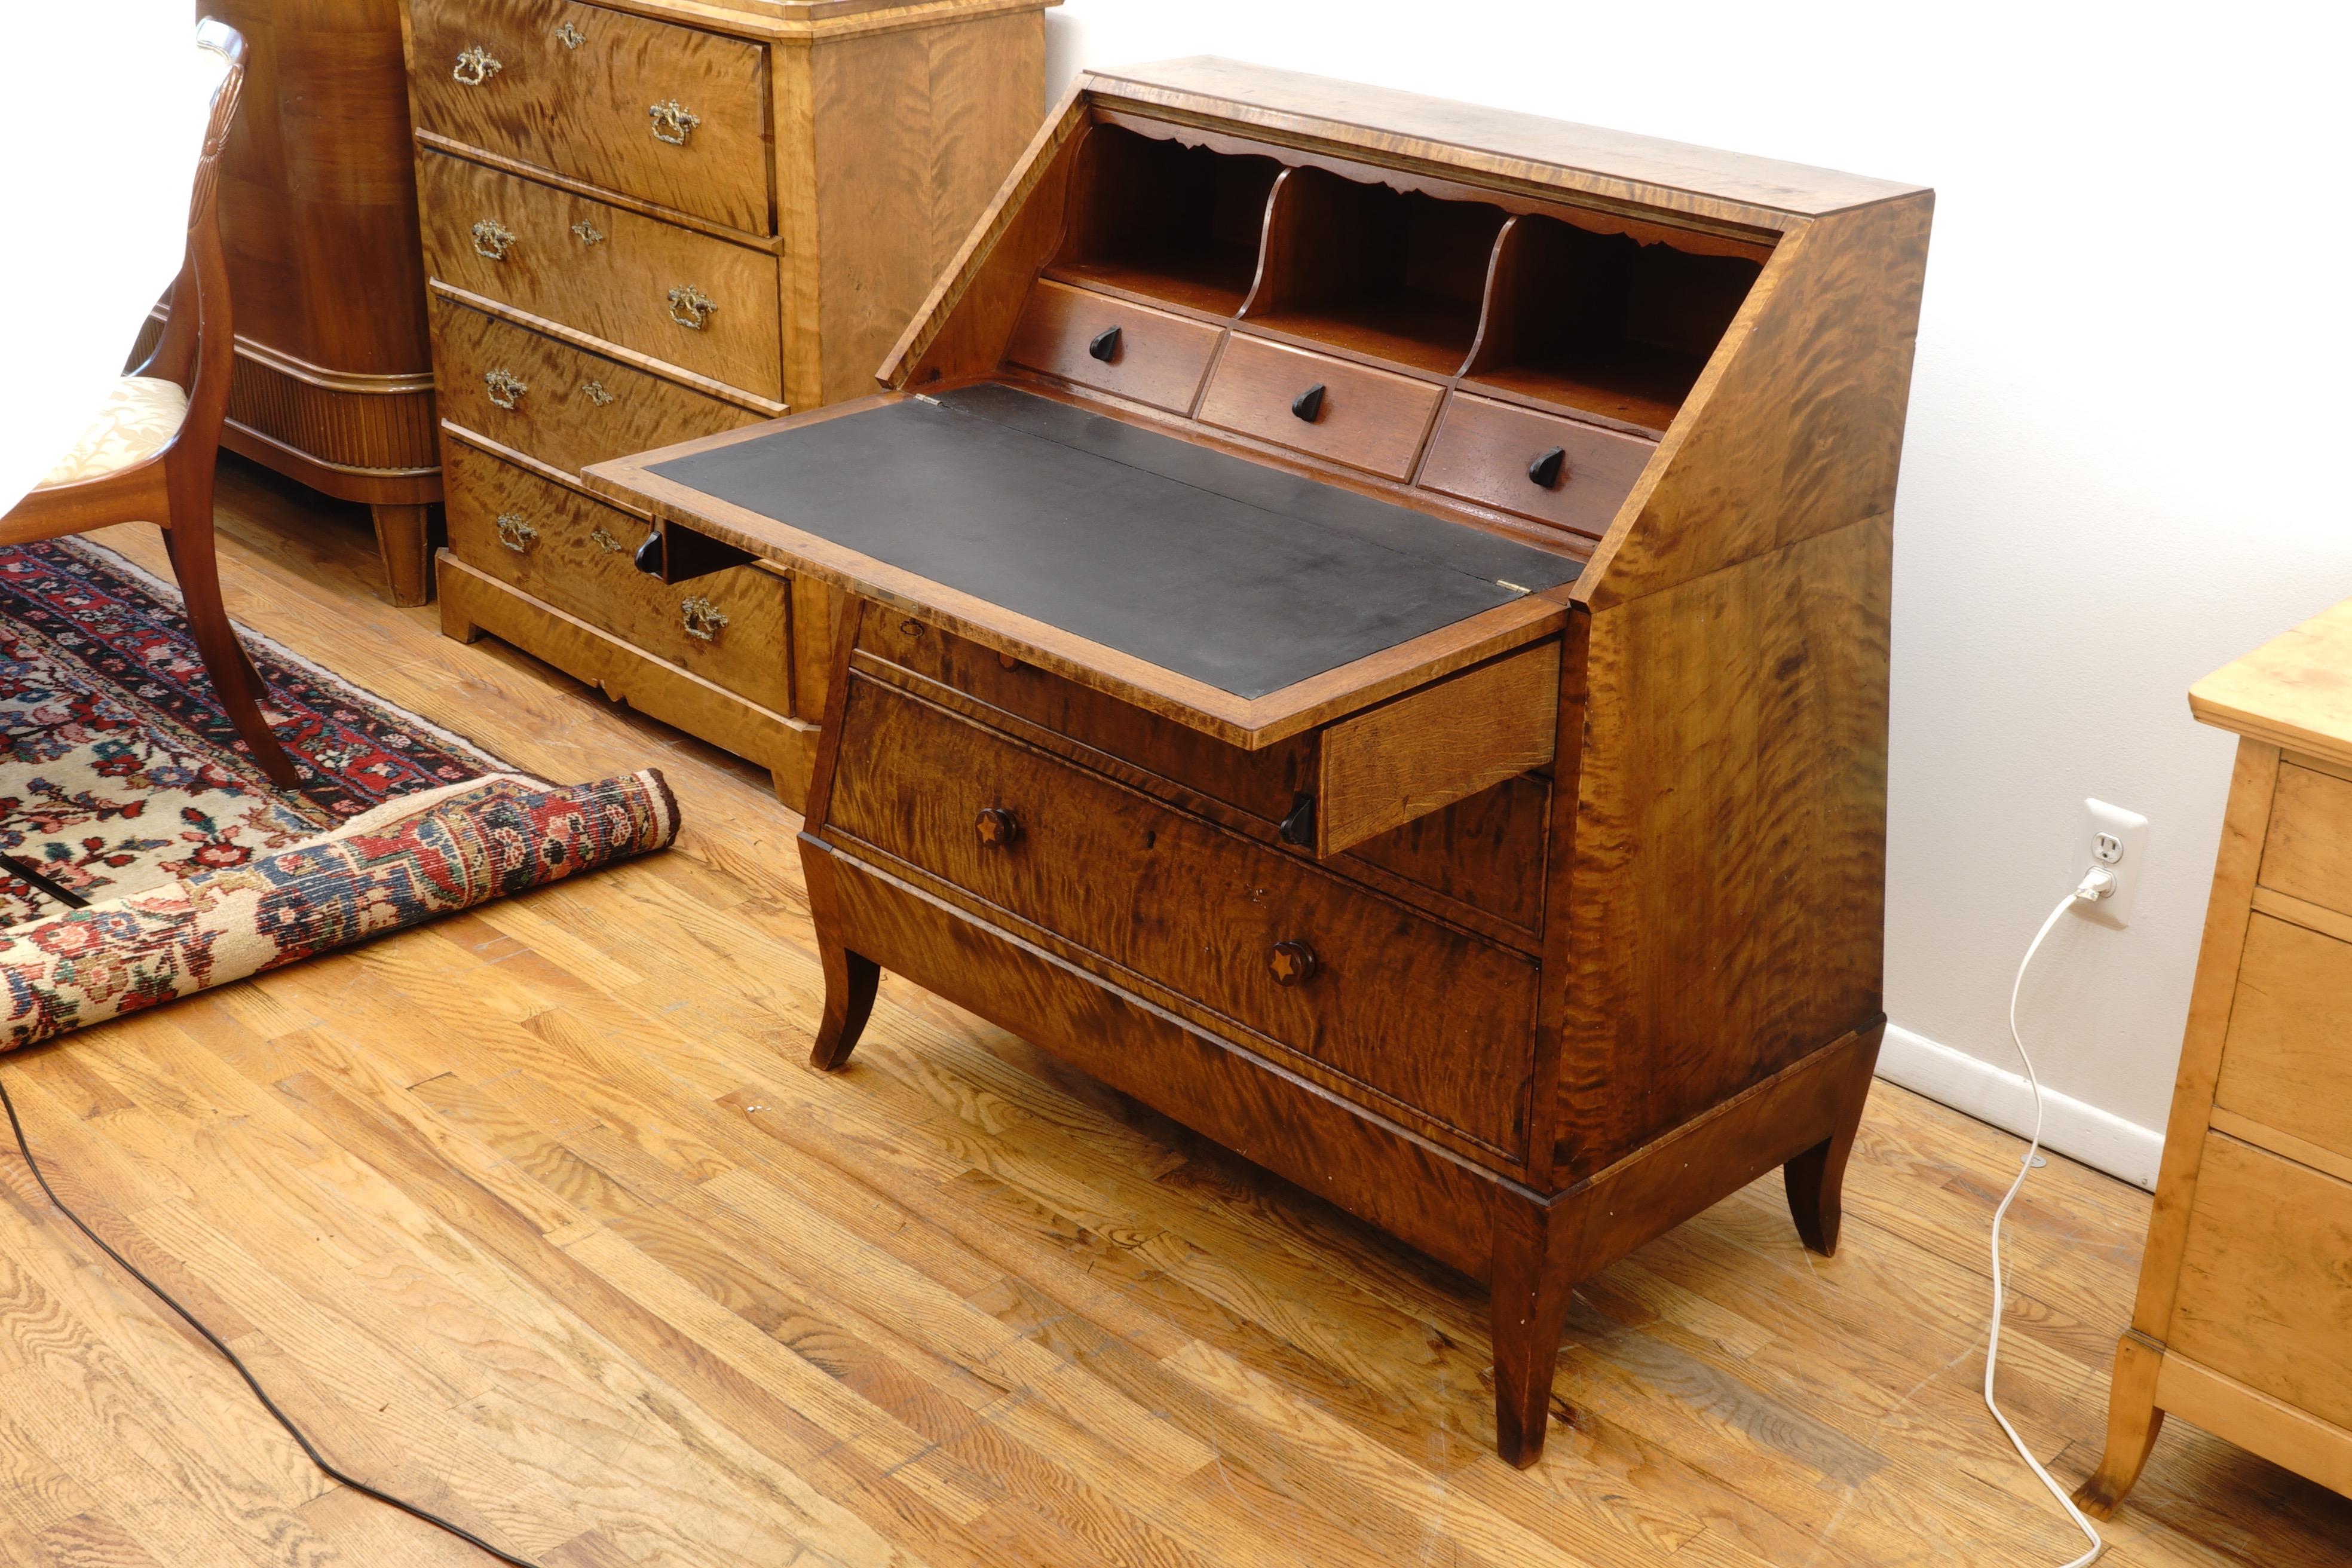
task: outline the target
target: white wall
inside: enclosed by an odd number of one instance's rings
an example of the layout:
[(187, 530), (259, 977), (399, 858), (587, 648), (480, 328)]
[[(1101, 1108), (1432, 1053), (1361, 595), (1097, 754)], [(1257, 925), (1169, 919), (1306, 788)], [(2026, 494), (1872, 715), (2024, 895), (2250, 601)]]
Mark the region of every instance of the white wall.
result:
[(2347, 42), (2340, 7), (2021, 5), (1500, 3), (1403, 4), (1396, 0), (1069, 0), (1049, 17), (1049, 88), (1056, 96), (1076, 69), (1205, 52), (1937, 186), (1939, 196), (1897, 516), (1887, 978), (1890, 1043), (1881, 1070), (1992, 1120), (2020, 1125), (2024, 1104), (2006, 1031), (2008, 987), (2024, 942), (2078, 874), (2074, 842), (2086, 794), (2154, 819), (2136, 921), (2125, 930), (2071, 915), (2047, 943), (2022, 1007), (2029, 1045), (2053, 1090), (2053, 1144), (2137, 1181), (2152, 1182), (2218, 832), (2232, 742), (2190, 721), (2182, 693), (2200, 676), (2352, 591), (2352, 479), (2345, 376), (2352, 357), (2339, 68)]

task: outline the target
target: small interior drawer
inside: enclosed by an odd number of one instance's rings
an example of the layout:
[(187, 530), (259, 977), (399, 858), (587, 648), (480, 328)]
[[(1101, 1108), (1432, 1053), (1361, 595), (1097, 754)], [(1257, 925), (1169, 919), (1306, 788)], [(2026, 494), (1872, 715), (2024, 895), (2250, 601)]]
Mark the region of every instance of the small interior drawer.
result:
[(1230, 336), (1197, 415), (1202, 422), (1318, 455), (1394, 479), (1404, 480), (1411, 474), (1443, 390), (1431, 384), (1237, 332)]
[(1196, 321), (1042, 279), (1034, 285), (1008, 351), (1009, 361), (1068, 381), (1180, 414), (1189, 414), (1223, 331)]
[(2352, 782), (2288, 762), (2280, 766), (2259, 877), (2262, 886), (2352, 917)]
[(1597, 539), (1603, 534), (1657, 447), (1653, 441), (1457, 392), (1447, 399), (1419, 475), (1422, 486)]
[[(1225, 831), (861, 675), (853, 674), (825, 829), (871, 845), (1262, 1035), (1444, 1125), (1511, 1155), (1523, 1152), (1535, 1000), (1533, 963), (1318, 870), (1304, 859)], [(1394, 1048), (1396, 1019), (1424, 1016), (1410, 1052)], [(1449, 1005), (1433, 1015), (1416, 1006), (1431, 987), (1442, 987)]]
[(770, 192), (767, 53), (755, 43), (569, 0), (412, 0), (411, 80), (421, 130), (761, 237), (775, 232)]
[(431, 302), (439, 370), (436, 399), (442, 418), (568, 473), (611, 457), (661, 447), (758, 421), (764, 416), (437, 296)]
[(2215, 1106), (2352, 1161), (2352, 946), (2291, 922), (2257, 912), (2250, 920), (2215, 1091)]
[(777, 260), (766, 253), (647, 217), (555, 187), (452, 156), (426, 152), (417, 162), (421, 229), (431, 275), (466, 291), (507, 304), (772, 401), (782, 401)]
[(450, 548), (464, 563), (779, 714), (792, 714), (788, 577), (747, 564), (671, 586), (636, 569), (631, 556), (648, 531), (641, 521), (457, 440), (443, 442)]
[(2168, 1349), (2336, 1426), (2352, 1428), (2352, 1336), (2344, 1331), (2352, 1307), (2352, 1184), (2219, 1132), (2210, 1132), (2200, 1161), (2175, 1308), (2166, 1338)]

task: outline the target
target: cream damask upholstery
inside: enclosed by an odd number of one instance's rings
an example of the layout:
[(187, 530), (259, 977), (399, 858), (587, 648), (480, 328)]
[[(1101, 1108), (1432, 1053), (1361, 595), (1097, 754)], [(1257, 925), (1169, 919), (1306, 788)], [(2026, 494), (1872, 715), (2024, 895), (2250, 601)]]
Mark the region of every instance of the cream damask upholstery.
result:
[(35, 488), (38, 489), (90, 479), (128, 468), (154, 456), (170, 443), (184, 421), (189, 405), (186, 392), (175, 383), (159, 377), (121, 377), (105, 405), (77, 443)]

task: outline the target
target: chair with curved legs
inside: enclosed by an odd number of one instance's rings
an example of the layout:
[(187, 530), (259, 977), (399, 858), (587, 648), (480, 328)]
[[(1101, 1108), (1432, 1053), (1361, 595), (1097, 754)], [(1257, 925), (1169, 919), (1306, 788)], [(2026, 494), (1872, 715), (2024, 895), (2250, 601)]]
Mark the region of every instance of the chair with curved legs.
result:
[(14, 510), (0, 517), (0, 546), (31, 542), (131, 521), (160, 525), (202, 661), (227, 715), (261, 769), (282, 789), (299, 786), (297, 767), (270, 730), (258, 705), (265, 688), (225, 613), (215, 559), (213, 504), (215, 460), (233, 367), (233, 342), (226, 262), (217, 221), (218, 165), (242, 92), (246, 47), (241, 34), (210, 18), (198, 24), (195, 42), (224, 56), (228, 65), (215, 94), (190, 205), (185, 262), (173, 286), (168, 322), (149, 361), (121, 381), (104, 410), (78, 444)]

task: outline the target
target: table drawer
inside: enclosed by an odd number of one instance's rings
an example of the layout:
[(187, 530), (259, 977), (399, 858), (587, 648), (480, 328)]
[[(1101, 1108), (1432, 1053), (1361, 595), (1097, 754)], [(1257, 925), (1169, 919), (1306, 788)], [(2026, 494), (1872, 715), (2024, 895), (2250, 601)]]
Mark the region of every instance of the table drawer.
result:
[(1208, 324), (1041, 279), (1034, 285), (1006, 355), (1013, 363), (1138, 402), (1189, 415), (1223, 331)]
[(1535, 964), (1316, 869), (1308, 863), (1199, 820), (859, 675), (846, 702), (837, 773), (825, 826), (878, 847), (1198, 1003), (1483, 1143), (1512, 1156), (1523, 1154), (1535, 1002)]
[(732, 568), (673, 586), (635, 569), (631, 553), (648, 531), (639, 520), (454, 439), (444, 441), (446, 508), (451, 549), (465, 563), (779, 714), (792, 713), (788, 579), (754, 564)]
[(769, 90), (766, 50), (757, 44), (567, 0), (411, 0), (413, 81), (419, 129), (760, 236), (775, 232), (771, 197)]
[(1654, 442), (1457, 392), (1447, 400), (1418, 478), (1422, 486), (1597, 539), (1602, 535), (1656, 448)]
[(2287, 762), (2279, 768), (2259, 879), (2265, 887), (2342, 914), (2352, 915), (2352, 782)]
[(777, 259), (772, 256), (457, 158), (427, 152), (418, 159), (419, 202), (426, 262), (432, 274), (446, 282), (774, 401), (782, 400)]
[(1236, 332), (1230, 336), (1198, 411), (1202, 421), (1401, 480), (1410, 477), (1442, 391), (1433, 384)]
[(766, 416), (436, 296), (432, 310), (436, 355), (438, 407), (443, 418), (569, 473), (607, 458), (658, 447), (757, 421)]
[(2216, 1106), (2352, 1161), (2352, 946), (2289, 922), (2257, 912), (2250, 920), (2214, 1096)]
[(2352, 1184), (2217, 1132), (2208, 1133), (2197, 1176), (2174, 1312), (2166, 1339), (2170, 1350), (2339, 1426), (2352, 1428)]

